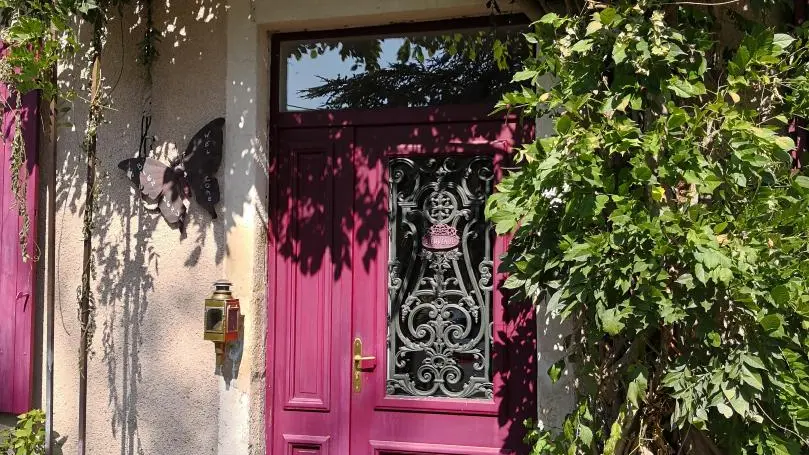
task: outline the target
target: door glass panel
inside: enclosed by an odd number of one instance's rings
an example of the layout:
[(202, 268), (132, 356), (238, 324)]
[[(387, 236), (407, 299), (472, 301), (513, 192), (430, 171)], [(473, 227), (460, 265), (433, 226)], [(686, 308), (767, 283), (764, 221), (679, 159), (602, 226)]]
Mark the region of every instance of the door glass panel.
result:
[(495, 103), (505, 91), (516, 88), (511, 81), (513, 73), (521, 68), (521, 63), (531, 50), (522, 35), (523, 27), (502, 26), (496, 28), (474, 29), (405, 35), (367, 36), (307, 41), (285, 41), (281, 43), (281, 76), (280, 111), (298, 111), (353, 108), (366, 109), (389, 107), (417, 107), (469, 103)]
[(492, 252), (493, 232), (483, 213), (486, 197), (491, 194), (494, 174), (492, 156), (392, 158), (389, 162), (390, 206), (389, 218), (390, 236), (389, 259), (388, 358), (386, 391), (387, 395), (491, 399), (493, 391), (491, 363), (492, 276), (493, 272)]

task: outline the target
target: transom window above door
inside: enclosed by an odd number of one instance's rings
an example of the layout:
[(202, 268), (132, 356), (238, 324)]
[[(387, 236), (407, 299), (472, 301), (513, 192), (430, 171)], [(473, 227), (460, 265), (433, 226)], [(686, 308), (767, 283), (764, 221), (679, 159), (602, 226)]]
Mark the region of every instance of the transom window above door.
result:
[[(279, 108), (281, 112), (346, 109), (373, 109), (391, 107), (421, 107), (441, 105), (495, 103), (504, 92), (514, 88), (511, 77), (531, 48), (522, 36), (526, 26), (509, 23), (437, 32), (424, 31), (395, 34), (370, 34), (311, 40), (287, 40), (280, 44), (280, 73)], [(513, 18), (505, 22), (519, 22)]]

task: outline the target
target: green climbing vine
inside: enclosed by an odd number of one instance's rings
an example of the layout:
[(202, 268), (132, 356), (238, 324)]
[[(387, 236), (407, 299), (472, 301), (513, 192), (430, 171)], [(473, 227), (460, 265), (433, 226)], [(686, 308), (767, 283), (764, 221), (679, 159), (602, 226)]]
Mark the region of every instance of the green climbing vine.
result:
[(91, 45), (88, 55), (88, 69), (90, 76), (90, 94), (84, 140), (82, 144), (86, 159), (85, 196), (85, 205), (83, 215), (83, 264), (82, 281), (78, 291), (79, 315), (82, 335), (80, 353), (84, 357), (80, 373), (86, 376), (86, 357), (91, 345), (95, 327), (95, 301), (92, 285), (95, 275), (94, 255), (92, 249), (92, 240), (98, 188), (96, 184), (97, 176), (97, 146), (98, 130), (102, 124), (107, 99), (103, 90), (103, 80), (101, 70), (101, 57), (105, 40), (105, 21), (99, 12), (94, 12), (92, 18), (92, 36)]
[(68, 24), (70, 9), (66, 4), (39, 0), (1, 0), (0, 5), (0, 37), (5, 47), (5, 54), (0, 62), (0, 79), (9, 89), (13, 105), (5, 108), (15, 113), (14, 132), (11, 151), (10, 166), (11, 186), (21, 227), (19, 235), (23, 260), (28, 260), (30, 220), (27, 208), (27, 159), (22, 126), (22, 96), (37, 89), (47, 98), (55, 96), (58, 90), (50, 77), (53, 66), (60, 59), (71, 54), (76, 49), (76, 40), (73, 30)]
[(806, 27), (791, 28), (792, 14), (779, 15), (785, 2), (677, 2), (652, 0), (610, 2), (592, 1), (582, 10), (565, 15), (550, 13), (538, 20), (524, 36), (537, 50), (513, 79), (524, 84), (523, 90), (506, 95), (498, 107), (552, 119), (555, 132), (515, 151), (519, 169), (503, 179), (486, 208), (499, 233), (515, 234), (503, 266), (510, 275), (504, 286), (540, 305), (548, 315), (573, 325), (565, 341), (566, 355), (546, 372), (554, 382), (572, 365), (577, 404), (561, 428), (536, 427), (528, 437), (535, 454), (809, 454), (809, 179), (803, 170), (793, 170), (794, 139), (787, 133), (790, 119), (808, 115), (809, 34)]
[(140, 7), (145, 25), (144, 38), (138, 43), (139, 49), (138, 61), (146, 70), (147, 84), (151, 83), (151, 73), (152, 65), (159, 56), (158, 45), (161, 39), (161, 32), (154, 25), (152, 0), (142, 0)]
[(12, 151), (10, 161), (11, 191), (14, 194), (17, 213), (21, 221), (19, 233), (19, 240), (21, 248), (23, 261), (29, 260), (28, 249), (28, 234), (30, 231), (30, 218), (27, 208), (27, 169), (24, 165), (27, 159), (25, 143), (22, 128), (22, 111), (23, 109), (22, 96), (18, 91), (15, 96), (15, 106), (13, 107), (14, 117), (14, 136), (12, 142)]

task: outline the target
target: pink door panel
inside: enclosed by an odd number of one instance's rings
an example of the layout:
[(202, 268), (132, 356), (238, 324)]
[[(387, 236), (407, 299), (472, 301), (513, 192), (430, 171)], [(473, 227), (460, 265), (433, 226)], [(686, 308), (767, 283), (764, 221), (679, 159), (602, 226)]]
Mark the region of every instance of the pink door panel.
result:
[[(23, 97), (22, 124), (27, 154), (27, 208), (31, 226), (25, 227), (18, 214), (14, 195), (11, 188), (11, 175), (9, 166), (15, 129), (14, 112), (9, 109), (4, 109), (2, 121), (3, 144), (0, 171), (0, 381), (4, 384), (0, 388), (0, 412), (19, 413), (28, 411), (31, 405), (33, 378), (33, 341), (35, 266), (33, 259), (23, 263), (19, 232), (27, 229), (28, 241), (28, 256), (36, 257), (36, 231), (38, 183), (39, 179), (37, 162), (38, 130), (37, 113), (39, 98), (35, 92)], [(0, 97), (11, 106), (16, 105), (5, 86), (0, 86)]]
[[(480, 251), (470, 262), (464, 256), (473, 255), (471, 237), (486, 235), (487, 229), (472, 229), (464, 217), (481, 224), (483, 195), (477, 202), (461, 201), (464, 197), (481, 196), (483, 184), (492, 185), (510, 148), (515, 143), (516, 125), (500, 121), (480, 121), (376, 126), (358, 126), (355, 134), (356, 194), (384, 194), (384, 209), (377, 207), (373, 214), (355, 214), (355, 220), (381, 227), (386, 236), (402, 239), (426, 234), (415, 226), (420, 216), (426, 225), (455, 224), (460, 244), (444, 252), (417, 245), (427, 240), (416, 238), (404, 241), (427, 257), (412, 267), (400, 262), (401, 256), (390, 250), (396, 239), (373, 245), (361, 234), (355, 238), (355, 249), (373, 257), (354, 257), (354, 336), (361, 338), (367, 347), (365, 354), (377, 357), (379, 365), (372, 371), (362, 373), (362, 389), (352, 397), (351, 454), (403, 453), (464, 454), (502, 453), (521, 449), (522, 419), (534, 415), (534, 351), (527, 355), (525, 349), (534, 346), (533, 329), (527, 338), (518, 339), (516, 327), (533, 327), (532, 312), (505, 305), (497, 286), (504, 278), (495, 272), (507, 244), (506, 239), (491, 237), (486, 261)], [(392, 198), (408, 206), (406, 218), (390, 214)], [(406, 174), (417, 168), (423, 169), (411, 177), (411, 186), (391, 196), (397, 185), (408, 186)], [(409, 293), (398, 297), (400, 307), (388, 307), (396, 294)], [(444, 263), (447, 269), (439, 275), (432, 267)], [(436, 282), (448, 282), (447, 289), (438, 291)], [(518, 325), (511, 313), (526, 319)], [(523, 350), (512, 350), (516, 343), (524, 343)], [(477, 214), (462, 213), (474, 206)], [(396, 233), (408, 225), (406, 236)], [(407, 286), (407, 280), (426, 283)], [(404, 254), (416, 257), (415, 250)], [(489, 362), (488, 370), (479, 364)], [(410, 369), (409, 377), (400, 371)], [(521, 351), (525, 358), (514, 358)], [(447, 320), (439, 321), (444, 311)], [(477, 336), (484, 340), (474, 343)]]
[(350, 252), (351, 171), (349, 130), (326, 129), (294, 130), (285, 135), (278, 161), (278, 184), (274, 210), (277, 221), (274, 240), (276, 268), (274, 307), (275, 311), (274, 348), (273, 416), (271, 425), (273, 454), (329, 453), (348, 453), (348, 427), (349, 395), (347, 378), (350, 373), (347, 362), (350, 335), (351, 275), (348, 259)]

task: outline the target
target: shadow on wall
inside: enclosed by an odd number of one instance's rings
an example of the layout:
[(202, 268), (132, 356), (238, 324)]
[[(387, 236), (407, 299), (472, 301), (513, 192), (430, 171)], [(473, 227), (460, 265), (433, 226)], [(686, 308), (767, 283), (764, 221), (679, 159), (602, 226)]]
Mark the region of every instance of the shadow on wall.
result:
[[(226, 208), (218, 205), (219, 219), (213, 220), (193, 199), (186, 220), (186, 235), (176, 228), (169, 229), (159, 212), (147, 208), (124, 174), (115, 166), (119, 161), (136, 155), (140, 138), (140, 118), (150, 102), (151, 94), (146, 85), (145, 69), (137, 62), (138, 44), (143, 38), (145, 27), (141, 11), (126, 11), (108, 23), (108, 40), (103, 58), (106, 85), (111, 85), (111, 108), (104, 113), (110, 124), (101, 127), (98, 143), (98, 171), (95, 222), (93, 228), (95, 304), (99, 310), (94, 347), (106, 368), (107, 404), (111, 412), (110, 426), (112, 434), (120, 441), (120, 455), (133, 455), (150, 451), (143, 446), (139, 433), (139, 388), (145, 374), (160, 375), (160, 371), (150, 371), (140, 358), (145, 339), (156, 324), (166, 331), (174, 330), (148, 304), (166, 267), (192, 269), (200, 263), (208, 243), (213, 243), (214, 263), (221, 265), (227, 253), (225, 238), (226, 217), (235, 218), (248, 199), (248, 195), (230, 195), (227, 201), (237, 201)], [(160, 56), (153, 71), (155, 84), (185, 86), (186, 92), (176, 94), (179, 98), (201, 99), (200, 88), (188, 83), (188, 67), (211, 58), (204, 44), (212, 34), (222, 33), (226, 6), (217, 0), (193, 0), (177, 4), (166, 2), (155, 9), (155, 24), (163, 36), (158, 45)], [(80, 228), (77, 224), (66, 223), (65, 214), (79, 218), (84, 210), (85, 160), (80, 143), (86, 120), (86, 105), (77, 102), (69, 113), (74, 130), (60, 129), (60, 160), (57, 164), (57, 229), (63, 233), (57, 239), (57, 269), (79, 267), (76, 254), (65, 255), (63, 237), (81, 235), (67, 230)], [(156, 137), (149, 155), (166, 163), (183, 152), (192, 135), (215, 116), (223, 114), (225, 81), (212, 81), (222, 92), (219, 110), (209, 117), (206, 109), (187, 109), (171, 104), (173, 99), (154, 99), (152, 107)], [(59, 75), (65, 87), (84, 93), (78, 85), (83, 63), (77, 59)], [(75, 315), (75, 300), (58, 296), (57, 324), (73, 335), (64, 320)], [(228, 190), (227, 180), (234, 172), (223, 165), (217, 175), (224, 196)], [(178, 434), (193, 435), (198, 429), (185, 427), (181, 418), (176, 420)], [(157, 231), (165, 238), (175, 236), (168, 247), (159, 244), (153, 236)], [(183, 132), (179, 137), (160, 137), (160, 132), (173, 130)], [(73, 283), (56, 283), (59, 288), (70, 289)], [(189, 283), (181, 281), (172, 285), (181, 287)], [(212, 73), (225, 75), (222, 68)]]

